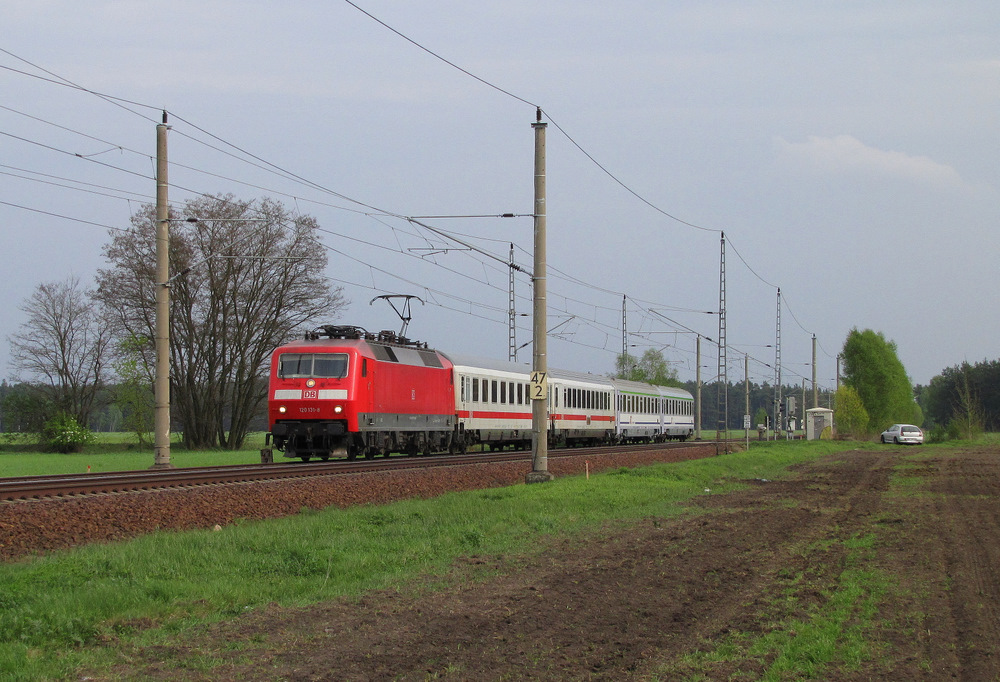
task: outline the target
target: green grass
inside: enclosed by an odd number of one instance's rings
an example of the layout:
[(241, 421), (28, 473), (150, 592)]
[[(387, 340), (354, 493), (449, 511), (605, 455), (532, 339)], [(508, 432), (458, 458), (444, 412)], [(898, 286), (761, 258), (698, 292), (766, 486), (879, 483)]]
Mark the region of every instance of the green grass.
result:
[(620, 470), (590, 477), (567, 477), (545, 484), (449, 494), (430, 500), (412, 500), (388, 505), (312, 511), (275, 521), (236, 524), (217, 532), (158, 533), (123, 543), (90, 546), (0, 566), (0, 679), (69, 679), (82, 665), (105, 671), (118, 654), (116, 648), (101, 643), (118, 639), (138, 645), (150, 644), (204, 622), (227, 618), (267, 604), (304, 605), (399, 584), (420, 575), (444, 575), (457, 557), (465, 555), (518, 555), (536, 551), (540, 537), (577, 532), (604, 524), (679, 513), (678, 503), (709, 489), (714, 493), (733, 489), (740, 479), (779, 478), (787, 467), (853, 445), (825, 442), (781, 442), (752, 447), (750, 451), (689, 462)]
[[(30, 447), (6, 445), (0, 448), (0, 477), (86, 473), (97, 473), (149, 469), (155, 461), (152, 447), (141, 448), (136, 444), (135, 435), (118, 433), (98, 433), (97, 442), (84, 448), (84, 452), (68, 454), (34, 452)], [(175, 442), (171, 444), (171, 463), (177, 467), (215, 466), (233, 464), (251, 464), (260, 462), (260, 450), (264, 444), (264, 433), (254, 433), (249, 436), (242, 450), (219, 450), (191, 451)]]
[[(767, 661), (762, 672), (754, 673), (754, 679), (773, 681), (792, 679), (822, 679), (825, 666), (836, 663), (842, 665), (846, 671), (857, 670), (861, 663), (876, 654), (871, 634), (878, 616), (878, 604), (892, 584), (892, 577), (866, 567), (875, 553), (875, 535), (865, 534), (837, 542), (847, 551), (842, 570), (831, 585), (823, 589), (823, 601), (818, 607), (799, 604), (796, 589), (809, 583), (810, 577), (802, 571), (782, 575), (789, 588), (773, 597), (781, 603), (776, 606), (778, 612), (806, 612), (806, 616), (788, 617), (777, 621), (764, 631), (752, 634), (740, 632), (732, 633), (709, 649), (684, 656), (679, 663), (662, 667), (661, 679), (705, 680), (717, 678), (713, 673), (721, 663), (727, 666), (749, 664), (753, 670), (762, 661)], [(824, 542), (807, 549), (806, 555), (823, 562), (834, 543)]]

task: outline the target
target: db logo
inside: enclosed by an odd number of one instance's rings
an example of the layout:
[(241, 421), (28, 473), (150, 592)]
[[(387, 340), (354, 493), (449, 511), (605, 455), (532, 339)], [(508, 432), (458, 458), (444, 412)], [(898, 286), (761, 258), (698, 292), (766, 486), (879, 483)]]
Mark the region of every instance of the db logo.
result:
[(303, 393), (303, 397), (306, 399), (318, 399), (318, 394), (317, 390), (305, 390)]

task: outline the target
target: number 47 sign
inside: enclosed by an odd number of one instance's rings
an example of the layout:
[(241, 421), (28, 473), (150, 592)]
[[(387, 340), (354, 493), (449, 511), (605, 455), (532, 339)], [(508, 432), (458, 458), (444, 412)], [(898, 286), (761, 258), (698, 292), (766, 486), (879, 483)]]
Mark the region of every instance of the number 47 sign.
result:
[(530, 379), (529, 393), (532, 400), (541, 400), (547, 397), (547, 372), (532, 372)]

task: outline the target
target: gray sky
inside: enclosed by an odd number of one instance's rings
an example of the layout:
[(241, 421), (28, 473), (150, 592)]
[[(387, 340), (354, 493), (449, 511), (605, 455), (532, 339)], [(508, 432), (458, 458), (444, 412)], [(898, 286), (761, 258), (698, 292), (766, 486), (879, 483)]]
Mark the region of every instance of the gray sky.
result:
[[(508, 0), (490, 3), (358, 0), (359, 6), (440, 56), (510, 94), (477, 81), (401, 38), (345, 2), (334, 1), (17, 2), (5, 1), (0, 62), (0, 241), (5, 295), (0, 320), (0, 368), (8, 362), (7, 338), (24, 320), (18, 308), (39, 283), (75, 275), (88, 284), (101, 266), (108, 226), (125, 228), (131, 213), (154, 198), (153, 163), (158, 108), (170, 111), (170, 199), (178, 204), (201, 193), (231, 192), (242, 198), (270, 195), (321, 222), (330, 259), (327, 275), (343, 286), (351, 306), (338, 321), (377, 330), (400, 327), (392, 310), (372, 297), (389, 292), (419, 295), (408, 334), (446, 350), (505, 359), (507, 352), (507, 269), (400, 219), (381, 215), (337, 195), (403, 216), (532, 213), (534, 104), (547, 114), (550, 365), (605, 374), (621, 348), (622, 295), (627, 295), (631, 352), (661, 347), (685, 380), (695, 377), (694, 331), (717, 338), (719, 294), (720, 232), (727, 234), (729, 379), (743, 380), (742, 351), (751, 354), (751, 379), (772, 381), (778, 286), (781, 290), (782, 379), (795, 385), (810, 375), (811, 335), (819, 339), (818, 380), (832, 387), (836, 355), (851, 327), (873, 328), (897, 343), (901, 360), (916, 384), (964, 360), (996, 359), (1000, 324), (990, 291), (997, 279), (1000, 134), (1000, 6), (995, 2), (693, 2), (624, 0), (616, 3)], [(531, 268), (531, 219), (425, 219), (504, 259), (513, 240), (519, 263)], [(716, 348), (704, 343), (703, 379), (716, 375)], [(129, 102), (120, 105), (57, 83), (59, 78)], [(518, 276), (518, 312), (530, 312), (530, 283)], [(227, 143), (311, 183), (282, 178)], [(520, 317), (518, 343), (530, 340), (530, 317)]]

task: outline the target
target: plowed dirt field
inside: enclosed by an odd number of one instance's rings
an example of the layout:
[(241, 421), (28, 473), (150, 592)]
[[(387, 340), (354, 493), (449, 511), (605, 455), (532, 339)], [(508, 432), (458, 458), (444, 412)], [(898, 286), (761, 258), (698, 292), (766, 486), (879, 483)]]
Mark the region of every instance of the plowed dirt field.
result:
[[(471, 557), (455, 568), (445, 584), (423, 584), (303, 609), (273, 607), (206, 630), (187, 643), (136, 652), (132, 668), (117, 671), (129, 679), (183, 679), (240, 680), (674, 680), (679, 679), (1000, 680), (1000, 449), (899, 448), (841, 453), (797, 468), (790, 480), (752, 481), (742, 492), (700, 496), (680, 518), (657, 519), (556, 541), (532, 558)], [(205, 674), (193, 662), (208, 657), (224, 662)]]

